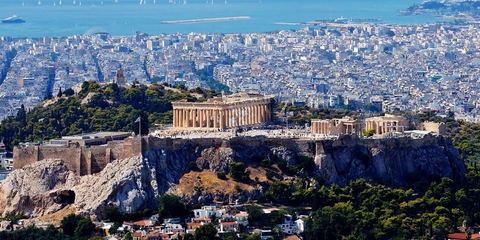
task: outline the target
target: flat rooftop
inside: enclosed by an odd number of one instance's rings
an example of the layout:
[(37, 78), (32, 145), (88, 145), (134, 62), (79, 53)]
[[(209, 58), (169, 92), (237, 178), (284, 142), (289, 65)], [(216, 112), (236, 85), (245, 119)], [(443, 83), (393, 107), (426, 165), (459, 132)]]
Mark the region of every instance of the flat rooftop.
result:
[(101, 138), (117, 136), (125, 135), (129, 134), (130, 136), (131, 132), (95, 132), (93, 133), (87, 133), (75, 135), (66, 136), (62, 136), (62, 140), (75, 140), (90, 139)]

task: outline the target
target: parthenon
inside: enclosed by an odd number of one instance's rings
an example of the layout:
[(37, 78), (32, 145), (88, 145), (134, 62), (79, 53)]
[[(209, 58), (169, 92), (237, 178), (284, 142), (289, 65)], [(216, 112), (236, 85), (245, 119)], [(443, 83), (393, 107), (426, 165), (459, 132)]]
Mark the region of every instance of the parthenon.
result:
[(261, 124), (267, 122), (272, 121), (272, 107), (274, 100), (274, 96), (266, 96), (256, 93), (244, 92), (236, 94), (209, 99), (205, 102), (191, 102), (181, 101), (173, 102), (173, 128), (216, 129), (222, 129), (250, 125)]

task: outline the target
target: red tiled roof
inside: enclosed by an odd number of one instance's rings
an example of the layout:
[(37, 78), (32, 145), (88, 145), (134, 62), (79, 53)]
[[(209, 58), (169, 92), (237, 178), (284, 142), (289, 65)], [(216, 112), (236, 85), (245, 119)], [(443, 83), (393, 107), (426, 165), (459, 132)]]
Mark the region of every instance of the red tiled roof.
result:
[(221, 222), (222, 225), (237, 225), (237, 223), (235, 222)]
[[(448, 239), (462, 240), (466, 240), (466, 234), (464, 233), (454, 233), (452, 234), (448, 234)], [(480, 240), (480, 234), (472, 234), (470, 239), (473, 240)]]
[(152, 221), (148, 220), (141, 220), (133, 223), (135, 224), (133, 225), (140, 226), (150, 226), (152, 225)]
[(197, 223), (189, 222), (191, 223), (187, 223), (187, 226), (189, 229), (193, 229), (201, 226), (201, 223)]
[(293, 235), (289, 236), (288, 236), (283, 239), (284, 240), (297, 240), (301, 239), (297, 236)]
[(142, 232), (135, 232), (133, 235), (133, 237), (142, 237), (143, 236)]

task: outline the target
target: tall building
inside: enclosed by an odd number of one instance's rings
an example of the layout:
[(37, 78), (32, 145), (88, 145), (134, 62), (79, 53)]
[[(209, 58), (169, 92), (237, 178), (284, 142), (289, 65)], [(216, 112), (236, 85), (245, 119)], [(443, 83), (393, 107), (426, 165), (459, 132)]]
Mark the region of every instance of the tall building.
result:
[(124, 73), (122, 68), (119, 68), (116, 73), (116, 77), (115, 82), (116, 83), (119, 85), (125, 85), (126, 82), (125, 81)]
[(243, 92), (237, 94), (209, 99), (205, 102), (194, 102), (178, 101), (172, 103), (174, 112), (173, 119), (173, 126), (176, 128), (213, 129), (220, 129), (259, 124), (261, 124), (272, 121), (273, 106), (274, 100), (274, 96), (265, 96), (257, 93), (249, 92)]

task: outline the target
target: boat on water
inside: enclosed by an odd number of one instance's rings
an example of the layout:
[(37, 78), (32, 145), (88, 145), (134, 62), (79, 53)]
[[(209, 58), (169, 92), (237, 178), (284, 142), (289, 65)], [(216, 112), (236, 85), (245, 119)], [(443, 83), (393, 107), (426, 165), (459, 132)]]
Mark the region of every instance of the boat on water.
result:
[(25, 20), (21, 18), (16, 15), (14, 15), (12, 16), (1, 20), (2, 23), (23, 23), (27, 22)]

